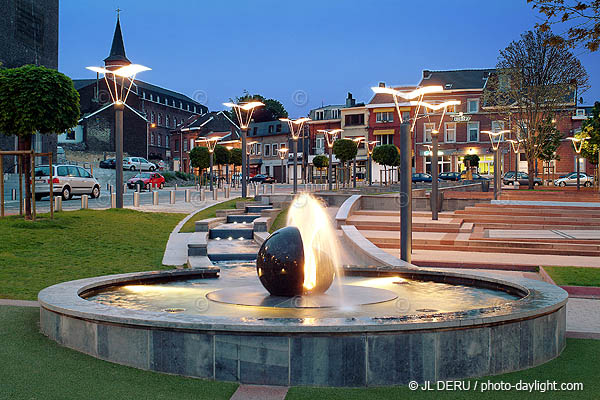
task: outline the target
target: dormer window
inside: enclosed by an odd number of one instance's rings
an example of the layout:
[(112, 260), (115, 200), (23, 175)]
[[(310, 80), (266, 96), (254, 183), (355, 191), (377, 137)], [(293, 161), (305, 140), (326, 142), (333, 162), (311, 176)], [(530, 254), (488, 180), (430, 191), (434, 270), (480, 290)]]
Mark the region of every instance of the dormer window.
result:
[(577, 109), (576, 112), (576, 116), (581, 117), (585, 117), (586, 114), (585, 109)]
[(448, 90), (452, 88), (452, 83), (449, 83), (445, 84), (445, 89)]

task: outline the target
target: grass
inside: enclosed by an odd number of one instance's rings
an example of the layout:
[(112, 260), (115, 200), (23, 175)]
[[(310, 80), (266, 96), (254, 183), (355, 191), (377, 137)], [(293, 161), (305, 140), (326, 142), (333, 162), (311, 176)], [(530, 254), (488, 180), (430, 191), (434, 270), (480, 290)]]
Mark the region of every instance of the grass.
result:
[(170, 232), (185, 215), (180, 214), (145, 213), (124, 209), (111, 209), (107, 210), (84, 210), (55, 213), (55, 220), (50, 220), (47, 215), (40, 215), (38, 222), (25, 221), (17, 216), (0, 219), (0, 298), (35, 300), (39, 291), (48, 286), (65, 281), (102, 275), (160, 269), (165, 248)]
[(3, 367), (0, 376), (0, 399), (58, 399), (62, 400), (91, 398), (96, 399), (229, 399), (239, 385), (232, 383), (217, 382), (169, 375), (146, 371), (107, 362), (60, 346), (38, 332), (39, 312), (38, 308), (0, 307), (0, 363)]
[(269, 233), (272, 233), (279, 229), (283, 228), (283, 227), (287, 226), (287, 217), (289, 208), (289, 204), (288, 206), (283, 209), (282, 209), (273, 222), (269, 230)]
[(216, 217), (216, 211), (220, 210), (229, 209), (236, 209), (236, 203), (239, 201), (253, 201), (252, 198), (236, 198), (215, 205), (207, 208), (197, 213), (184, 224), (179, 233), (187, 233), (195, 231), (195, 222), (202, 220)]
[[(567, 339), (567, 346), (560, 357), (540, 366), (530, 369), (492, 377), (480, 378), (471, 381), (471, 391), (412, 391), (406, 387), (389, 387), (358, 389), (332, 388), (306, 388), (294, 387), (289, 389), (287, 400), (319, 399), (344, 400), (350, 400), (421, 399), (522, 399), (597, 399), (600, 392), (600, 384), (597, 363), (600, 358), (600, 340)], [(478, 390), (473, 390), (475, 380), (479, 381), (479, 390), (483, 382), (510, 382), (514, 384), (519, 382), (528, 383), (554, 381), (561, 383), (580, 382), (584, 383), (584, 390), (568, 392), (552, 391), (541, 392), (505, 391), (489, 391), (482, 393)]]
[(558, 286), (585, 286), (600, 287), (600, 268), (572, 267), (544, 267), (544, 268)]

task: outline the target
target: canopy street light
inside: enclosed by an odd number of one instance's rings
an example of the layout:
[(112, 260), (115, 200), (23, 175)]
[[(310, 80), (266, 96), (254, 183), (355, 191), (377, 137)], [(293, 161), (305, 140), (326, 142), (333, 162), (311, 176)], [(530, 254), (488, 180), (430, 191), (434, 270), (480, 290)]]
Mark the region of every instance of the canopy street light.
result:
[[(230, 182), (229, 171), (229, 167), (230, 163), (228, 162), (225, 167), (226, 171), (225, 170), (226, 175), (225, 180), (228, 185), (232, 182)], [(231, 151), (234, 147), (231, 145), (227, 145), (226, 148), (227, 150), (231, 152)], [(235, 174), (235, 171), (234, 172)]]
[(577, 167), (576, 166), (577, 182), (577, 189), (579, 192), (580, 188), (580, 153), (581, 153), (584, 142), (591, 138), (589, 136), (585, 137), (578, 138), (574, 137), (569, 137), (566, 139), (571, 140), (575, 151), (577, 155), (576, 157), (576, 161)]
[(297, 194), (297, 158), (298, 140), (303, 130), (304, 125), (308, 120), (309, 122), (311, 118), (305, 117), (293, 120), (288, 118), (280, 118), (280, 121), (287, 122), (289, 126), (290, 131), (293, 141), (294, 165), (294, 175), (293, 194)]
[(123, 194), (124, 190), (123, 171), (123, 116), (124, 108), (137, 74), (146, 71), (150, 70), (150, 68), (137, 64), (129, 64), (122, 66), (114, 65), (106, 68), (98, 67), (87, 67), (87, 69), (103, 75), (105, 81), (110, 94), (115, 111), (115, 145), (116, 201), (115, 208), (123, 208)]
[(371, 142), (366, 142), (366, 146), (368, 155), (368, 168), (369, 182), (369, 186), (372, 186), (372, 156), (374, 149), (379, 142), (377, 141), (369, 141)]
[(497, 200), (500, 187), (499, 181), (500, 179), (500, 162), (499, 151), (500, 145), (503, 139), (504, 134), (510, 133), (510, 130), (500, 130), (498, 131), (481, 131), (481, 133), (485, 133), (489, 135), (490, 140), (494, 154), (494, 200)]
[[(357, 183), (356, 180), (356, 167), (358, 150), (353, 161), (353, 188), (356, 188)], [(357, 148), (359, 146), (361, 142), (365, 140), (365, 138), (363, 137), (358, 137), (351, 139), (357, 144)]]
[(343, 129), (326, 129), (324, 130), (318, 130), (317, 132), (322, 132), (325, 136), (329, 154), (328, 175), (328, 190), (332, 191), (332, 149), (334, 144), (337, 139), (337, 135), (343, 131)]
[(198, 143), (202, 143), (206, 144), (206, 146), (209, 152), (210, 158), (209, 186), (211, 193), (213, 190), (213, 173), (214, 155), (214, 151), (218, 142), (222, 138), (216, 137), (210, 138), (199, 138), (195, 141)]
[(252, 152), (252, 147), (260, 142), (256, 141), (250, 141), (252, 142), (247, 142), (245, 148), (245, 156), (241, 157), (246, 160), (247, 172), (247, 178), (249, 181), (250, 175), (249, 171), (250, 167), (250, 156)]
[(285, 180), (284, 169), (284, 161), (287, 157), (287, 152), (288, 154), (289, 150), (290, 149), (283, 147), (277, 150), (281, 161), (281, 183), (283, 184)]
[(515, 187), (519, 185), (518, 179), (519, 161), (519, 153), (522, 140), (508, 139), (507, 142), (509, 142), (513, 152), (515, 153), (515, 173), (513, 186), (515, 186)]
[[(254, 101), (245, 103), (237, 104), (231, 102), (223, 103), (224, 105), (233, 109), (237, 117), (237, 119), (241, 132), (241, 145), (242, 149), (246, 148), (247, 131), (255, 108), (265, 105), (262, 102)], [(242, 189), (242, 198), (247, 198), (247, 175), (249, 175), (249, 165), (246, 164), (246, 157), (242, 157), (241, 175)]]

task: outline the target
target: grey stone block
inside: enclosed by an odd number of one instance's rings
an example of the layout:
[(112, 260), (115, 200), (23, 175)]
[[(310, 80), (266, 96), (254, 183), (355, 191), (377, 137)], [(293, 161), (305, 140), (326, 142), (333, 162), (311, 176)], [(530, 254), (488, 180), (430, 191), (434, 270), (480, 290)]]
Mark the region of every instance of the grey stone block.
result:
[(534, 332), (533, 327), (534, 320), (530, 319), (519, 322), (520, 330), (520, 344), (519, 363), (519, 367), (522, 369), (527, 368), (533, 366), (534, 359), (533, 355), (534, 353), (533, 344), (534, 340), (533, 336)]
[(366, 382), (366, 351), (365, 346), (366, 336), (355, 336), (305, 337), (292, 337), (291, 342), (291, 385), (338, 386), (364, 386)]
[(494, 326), (490, 328), (490, 373), (495, 374), (511, 371), (518, 370), (520, 362), (520, 355), (521, 333), (518, 324), (504, 324)]
[(149, 337), (149, 330), (137, 329), (127, 327), (107, 325), (98, 325), (97, 334), (98, 355), (103, 358), (110, 360), (117, 363), (144, 369), (149, 369), (149, 359), (148, 355)]
[(281, 336), (242, 336), (240, 342), (240, 380), (242, 383), (276, 385), (289, 385), (289, 338)]
[(65, 346), (71, 348), (93, 355), (97, 355), (97, 337), (96, 324), (73, 318), (62, 316), (60, 319), (59, 342)]
[(215, 335), (214, 339), (215, 341), (215, 380), (234, 381), (239, 381), (239, 369), (240, 337), (232, 335)]
[(213, 366), (214, 362), (213, 345), (213, 335), (192, 334), (182, 332), (172, 331), (154, 330), (152, 334), (150, 368), (157, 371), (204, 378), (213, 378)]
[(490, 328), (477, 328), (479, 329), (438, 331), (439, 338), (436, 367), (436, 379), (440, 380), (455, 379), (460, 379), (466, 377), (482, 376), (487, 374), (489, 370), (489, 348)]

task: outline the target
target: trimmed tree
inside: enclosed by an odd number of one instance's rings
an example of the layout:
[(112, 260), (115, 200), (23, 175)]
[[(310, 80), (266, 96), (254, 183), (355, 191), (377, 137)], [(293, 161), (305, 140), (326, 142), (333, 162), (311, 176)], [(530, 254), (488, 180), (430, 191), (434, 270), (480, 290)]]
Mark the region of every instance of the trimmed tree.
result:
[(235, 176), (235, 174), (237, 166), (241, 166), (242, 164), (242, 150), (239, 148), (233, 148), (231, 151), (230, 161), (233, 166), (233, 176)]
[(480, 157), (476, 154), (469, 154), (464, 156), (463, 161), (464, 164), (466, 168), (472, 167), (477, 168), (479, 164), (480, 160)]
[(377, 163), (384, 166), (384, 172), (386, 176), (386, 184), (387, 182), (387, 167), (392, 167), (400, 165), (400, 156), (398, 148), (395, 146), (390, 144), (378, 146), (373, 149), (372, 159)]
[(217, 145), (215, 148), (214, 153), (214, 161), (217, 166), (218, 166), (219, 172), (219, 176), (222, 176), (221, 171), (221, 166), (230, 164), (231, 157), (231, 153), (230, 152), (226, 147), (221, 145)]
[[(28, 65), (11, 69), (0, 69), (0, 132), (5, 135), (18, 137), (19, 150), (32, 150), (32, 134), (59, 134), (76, 126), (80, 115), (79, 94), (75, 89), (71, 79), (65, 75), (55, 70), (40, 66)], [(25, 174), (25, 215), (27, 219), (31, 218), (31, 161), (29, 156), (21, 157), (22, 162), (21, 169)]]
[(201, 180), (204, 176), (204, 170), (210, 167), (210, 154), (207, 147), (197, 146), (192, 149), (189, 153), (190, 162), (193, 168), (199, 168)]
[(313, 164), (319, 171), (319, 178), (321, 184), (322, 182), (322, 169), (328, 167), (329, 163), (328, 157), (324, 155), (316, 155), (313, 160)]
[[(332, 150), (333, 154), (339, 159), (342, 164), (343, 171), (345, 171), (346, 167), (346, 163), (352, 160), (356, 157), (358, 149), (358, 145), (355, 141), (348, 139), (339, 139), (334, 142)], [(343, 172), (344, 176), (343, 183), (344, 181), (344, 186), (350, 174), (345, 174), (345, 172)]]

